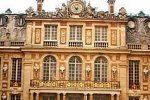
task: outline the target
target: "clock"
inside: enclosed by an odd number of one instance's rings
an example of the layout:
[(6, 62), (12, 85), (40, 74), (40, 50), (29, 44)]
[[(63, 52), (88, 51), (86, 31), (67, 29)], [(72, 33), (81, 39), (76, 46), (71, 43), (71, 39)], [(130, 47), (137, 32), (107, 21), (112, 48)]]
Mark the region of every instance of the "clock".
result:
[(128, 27), (132, 29), (135, 28), (135, 22), (133, 21), (129, 21), (128, 23)]
[(147, 22), (147, 25), (150, 30), (150, 22)]
[(76, 3), (72, 3), (70, 7), (72, 13), (75, 14), (80, 14), (81, 13), (83, 9), (83, 5), (81, 3), (75, 2)]

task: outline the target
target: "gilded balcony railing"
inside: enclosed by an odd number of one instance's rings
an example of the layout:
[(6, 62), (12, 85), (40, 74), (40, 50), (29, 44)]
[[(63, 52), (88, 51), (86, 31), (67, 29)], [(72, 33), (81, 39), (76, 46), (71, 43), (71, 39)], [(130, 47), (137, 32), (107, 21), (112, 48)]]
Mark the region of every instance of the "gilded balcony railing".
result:
[(140, 44), (129, 43), (127, 44), (128, 48), (129, 49), (142, 49), (142, 45)]
[(94, 47), (103, 48), (107, 48), (108, 46), (108, 42), (94, 42)]
[(120, 89), (120, 82), (117, 81), (113, 82), (115, 81), (111, 82), (106, 82), (90, 81), (74, 81), (64, 80), (66, 81), (57, 80), (53, 81), (53, 80), (46, 81), (40, 80), (31, 80), (30, 82), (30, 86), (34, 88), (57, 88), (62, 89), (60, 88), (65, 89), (63, 88), (68, 89)]
[(21, 87), (21, 80), (10, 80), (10, 87)]

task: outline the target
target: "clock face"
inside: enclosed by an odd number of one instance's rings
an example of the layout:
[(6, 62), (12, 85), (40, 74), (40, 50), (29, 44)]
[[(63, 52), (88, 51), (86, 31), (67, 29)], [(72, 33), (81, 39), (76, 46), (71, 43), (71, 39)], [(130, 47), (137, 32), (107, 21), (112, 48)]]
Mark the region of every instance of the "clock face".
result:
[(133, 21), (129, 21), (128, 23), (128, 27), (131, 28), (135, 28), (135, 22)]
[(70, 8), (72, 13), (77, 14), (81, 13), (83, 8), (82, 4), (78, 3), (74, 3), (70, 5), (72, 6)]

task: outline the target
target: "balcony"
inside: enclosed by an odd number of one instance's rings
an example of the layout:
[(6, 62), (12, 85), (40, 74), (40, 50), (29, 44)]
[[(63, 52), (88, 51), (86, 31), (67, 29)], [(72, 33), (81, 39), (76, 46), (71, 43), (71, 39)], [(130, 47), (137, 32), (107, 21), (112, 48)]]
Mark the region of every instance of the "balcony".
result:
[(11, 44), (9, 45), (14, 46), (24, 46), (24, 42), (11, 42)]
[(120, 89), (120, 82), (106, 82), (90, 81), (73, 81), (65, 80), (67, 81), (55, 80), (56, 81), (51, 80), (47, 81), (39, 80), (31, 80), (30, 82), (30, 86), (34, 88), (43, 88), (58, 89), (76, 89), (80, 90), (89, 89)]
[(83, 42), (69, 42), (69, 47), (83, 47)]
[(10, 80), (10, 87), (21, 87), (21, 80)]
[(43, 45), (45, 46), (52, 47), (57, 47), (58, 46), (57, 41), (44, 41)]
[(142, 49), (142, 45), (140, 44), (129, 43), (127, 45), (129, 50), (130, 49), (134, 49), (139, 50), (137, 49)]
[(107, 48), (108, 46), (108, 42), (94, 42), (94, 47), (103, 48)]

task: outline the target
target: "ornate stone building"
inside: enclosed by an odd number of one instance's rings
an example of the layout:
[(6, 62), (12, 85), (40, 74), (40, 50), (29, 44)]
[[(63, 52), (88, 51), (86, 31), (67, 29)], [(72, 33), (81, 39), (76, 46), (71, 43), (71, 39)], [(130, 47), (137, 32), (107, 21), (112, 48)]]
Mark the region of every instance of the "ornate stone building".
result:
[(5, 14), (0, 14), (0, 92), (1, 100), (150, 100), (150, 74), (149, 70), (150, 66), (150, 17), (146, 16), (141, 12), (138, 16), (127, 16), (125, 8), (122, 7), (118, 12), (118, 15), (114, 14), (114, 8), (115, 0), (108, 0), (108, 11), (97, 11), (96, 8), (91, 6), (91, 4), (81, 0), (71, 0), (66, 3), (63, 3), (61, 7), (56, 9), (54, 12), (47, 12), (42, 9), (44, 0), (37, 0), (37, 8), (36, 12), (31, 6), (26, 10), (26, 14), (14, 14), (8, 9)]

